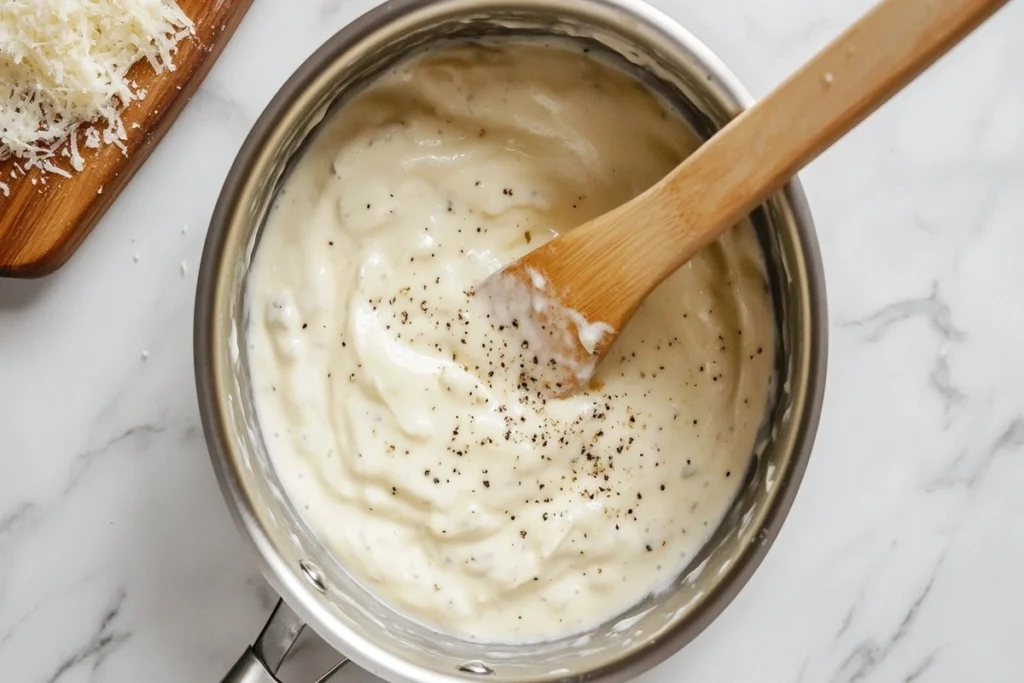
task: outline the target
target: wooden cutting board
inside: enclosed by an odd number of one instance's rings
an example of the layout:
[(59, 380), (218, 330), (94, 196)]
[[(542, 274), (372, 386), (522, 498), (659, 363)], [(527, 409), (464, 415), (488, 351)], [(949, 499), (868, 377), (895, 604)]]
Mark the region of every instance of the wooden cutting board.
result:
[(11, 178), (16, 159), (0, 162), (0, 181), (9, 185), (10, 197), (0, 196), (0, 276), (30, 278), (49, 274), (67, 261), (169, 129), (210, 69), (251, 4), (253, 0), (177, 0), (179, 6), (195, 23), (195, 36), (181, 41), (174, 59), (175, 71), (156, 74), (145, 59), (132, 68), (128, 76), (149, 93), (145, 99), (131, 104), (122, 114), (127, 135), (125, 155), (116, 145), (102, 145), (97, 149), (84, 148), (79, 137), (79, 149), (85, 164), (84, 169), (68, 178), (32, 169), (23, 177)]

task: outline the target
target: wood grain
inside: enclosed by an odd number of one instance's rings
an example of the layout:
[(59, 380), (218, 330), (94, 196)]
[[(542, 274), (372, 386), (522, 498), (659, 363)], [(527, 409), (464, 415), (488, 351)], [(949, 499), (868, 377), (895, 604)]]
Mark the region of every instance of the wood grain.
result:
[[(511, 276), (529, 286), (532, 270), (544, 276), (555, 299), (592, 321), (604, 321), (620, 332), (639, 305), (660, 282), (783, 186), (795, 173), (869, 115), (1003, 5), (1008, 0), (884, 0), (770, 94), (727, 125), (655, 186), (626, 204), (563, 235), (518, 260), (493, 277)], [(614, 335), (605, 335), (593, 354), (599, 359), (614, 340)], [(578, 343), (575, 357), (594, 359)]]
[(178, 4), (195, 24), (195, 36), (180, 42), (174, 59), (175, 71), (156, 74), (147, 62), (135, 64), (128, 76), (149, 93), (144, 100), (132, 103), (122, 115), (127, 135), (125, 155), (117, 146), (104, 145), (97, 149), (86, 149), (79, 138), (79, 149), (85, 163), (84, 169), (68, 178), (32, 169), (23, 177), (11, 178), (17, 159), (9, 159), (0, 164), (0, 179), (10, 187), (10, 197), (0, 196), (0, 276), (29, 278), (47, 275), (65, 263), (85, 238), (169, 129), (210, 69), (251, 4), (253, 0), (178, 0)]

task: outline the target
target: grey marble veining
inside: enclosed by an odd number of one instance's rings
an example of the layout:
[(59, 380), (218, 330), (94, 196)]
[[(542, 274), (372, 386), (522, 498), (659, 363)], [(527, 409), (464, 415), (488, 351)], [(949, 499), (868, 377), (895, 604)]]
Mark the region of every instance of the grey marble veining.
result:
[[(1016, 2), (801, 174), (818, 227), (829, 287), (831, 348), (825, 409), (814, 455), (790, 518), (764, 564), (730, 608), (692, 645), (641, 679), (641, 683), (958, 683), (963, 680), (1008, 683), (1024, 680), (1019, 634), (1024, 633), (1024, 305), (1024, 229), (1024, 4)], [(298, 3), (257, 0), (235, 38), (170, 133), (66, 268), (41, 281), (0, 281), (0, 681), (15, 683), (164, 683), (216, 681), (256, 634), (276, 600), (232, 525), (214, 480), (202, 439), (192, 376), (191, 337), (195, 277), (208, 219), (225, 174), (250, 127), (276, 89), (318, 44), (375, 3), (368, 0), (323, 0)], [(655, 4), (698, 34), (756, 95), (763, 94), (870, 5), (870, 0), (722, 0), (661, 0)], [(289, 680), (309, 680), (332, 663), (333, 654), (311, 641), (298, 650)], [(347, 668), (336, 678), (344, 683), (368, 683), (366, 675)]]

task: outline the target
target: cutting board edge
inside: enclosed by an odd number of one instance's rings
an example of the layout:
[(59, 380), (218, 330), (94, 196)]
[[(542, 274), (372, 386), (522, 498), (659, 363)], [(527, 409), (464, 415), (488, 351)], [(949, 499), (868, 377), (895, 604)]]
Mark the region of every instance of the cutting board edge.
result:
[(103, 186), (104, 193), (95, 197), (89, 204), (82, 218), (74, 228), (44, 243), (28, 245), (35, 248), (22, 248), (7, 264), (0, 264), (0, 278), (19, 279), (38, 279), (52, 274), (68, 262), (78, 248), (91, 233), (113, 203), (169, 131), (209, 73), (255, 0), (237, 0), (238, 11), (232, 13), (210, 45), (207, 55), (183, 82), (180, 93), (165, 110), (159, 113), (157, 122), (152, 126), (141, 143), (128, 158), (113, 182)]

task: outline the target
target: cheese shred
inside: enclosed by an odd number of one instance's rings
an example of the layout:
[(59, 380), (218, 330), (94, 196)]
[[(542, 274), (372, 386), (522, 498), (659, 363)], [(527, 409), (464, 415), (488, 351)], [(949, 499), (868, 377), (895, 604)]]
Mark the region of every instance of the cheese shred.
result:
[[(120, 116), (125, 106), (146, 96), (125, 75), (138, 60), (146, 59), (157, 73), (175, 70), (172, 58), (179, 41), (194, 34), (194, 24), (173, 0), (0, 0), (0, 161), (16, 156), (25, 169), (37, 167), (46, 172), (71, 177), (66, 165), (78, 172), (85, 167), (80, 151), (79, 134), (85, 147), (97, 148), (102, 144), (113, 144), (125, 151), (126, 130)], [(7, 195), (7, 186), (0, 184), (0, 192)]]

